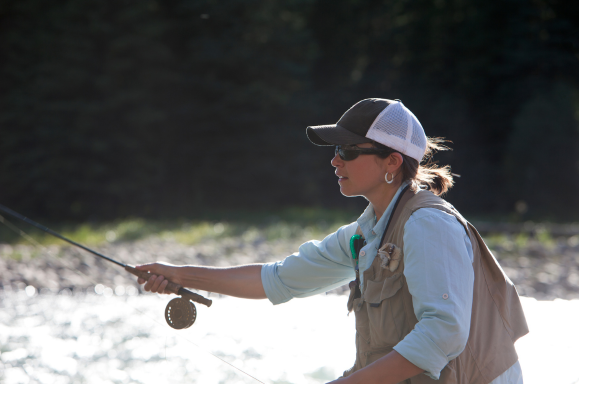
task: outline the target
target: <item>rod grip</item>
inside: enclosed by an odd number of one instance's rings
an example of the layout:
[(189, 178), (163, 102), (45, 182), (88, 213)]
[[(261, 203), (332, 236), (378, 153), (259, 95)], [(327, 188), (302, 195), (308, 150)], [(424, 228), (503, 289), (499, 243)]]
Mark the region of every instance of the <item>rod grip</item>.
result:
[[(173, 282), (169, 282), (166, 287), (166, 289), (183, 297), (187, 299), (210, 307), (213, 301), (198, 294), (186, 289), (180, 285)], [(148, 281), (153, 274), (145, 271), (140, 270), (130, 266), (123, 267), (129, 272)]]

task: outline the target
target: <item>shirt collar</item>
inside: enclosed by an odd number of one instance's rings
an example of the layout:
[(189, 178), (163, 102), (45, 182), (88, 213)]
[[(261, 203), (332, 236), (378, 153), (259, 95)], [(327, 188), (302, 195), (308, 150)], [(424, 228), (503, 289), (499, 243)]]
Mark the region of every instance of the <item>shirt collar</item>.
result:
[(395, 203), (402, 190), (408, 185), (408, 181), (406, 181), (401, 184), (393, 198), (390, 202), (379, 221), (376, 221), (376, 217), (373, 205), (370, 203), (362, 214), (357, 220), (358, 224), (366, 238), (369, 242), (375, 237), (379, 237), (382, 235)]

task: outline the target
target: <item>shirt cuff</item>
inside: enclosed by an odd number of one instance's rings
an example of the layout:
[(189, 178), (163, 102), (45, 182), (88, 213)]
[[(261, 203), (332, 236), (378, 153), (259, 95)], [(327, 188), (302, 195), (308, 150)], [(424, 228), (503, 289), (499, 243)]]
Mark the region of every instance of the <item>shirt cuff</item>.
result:
[(274, 305), (285, 303), (293, 298), (293, 296), (289, 290), (285, 286), (282, 282), (277, 273), (277, 269), (282, 262), (278, 261), (279, 262), (267, 263), (263, 264), (261, 271), (261, 278), (264, 290), (267, 297)]
[(394, 347), (396, 351), (410, 362), (424, 370), (424, 374), (438, 381), (442, 369), (447, 365), (448, 361), (446, 354), (430, 339), (425, 335), (413, 329), (403, 340)]

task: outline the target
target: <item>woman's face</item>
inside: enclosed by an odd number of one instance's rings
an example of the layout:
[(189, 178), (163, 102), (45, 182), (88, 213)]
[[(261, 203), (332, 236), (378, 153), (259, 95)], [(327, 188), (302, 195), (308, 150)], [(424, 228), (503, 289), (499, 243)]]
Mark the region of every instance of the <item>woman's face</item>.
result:
[[(330, 163), (335, 169), (335, 173), (338, 177), (341, 192), (345, 197), (363, 196), (370, 200), (372, 194), (378, 191), (384, 185), (389, 186), (385, 181), (384, 177), (388, 169), (388, 164), (384, 160), (373, 154), (361, 154), (356, 159), (348, 161), (343, 161), (337, 153)], [(369, 148), (374, 146), (371, 143), (357, 144), (357, 146), (363, 148)]]

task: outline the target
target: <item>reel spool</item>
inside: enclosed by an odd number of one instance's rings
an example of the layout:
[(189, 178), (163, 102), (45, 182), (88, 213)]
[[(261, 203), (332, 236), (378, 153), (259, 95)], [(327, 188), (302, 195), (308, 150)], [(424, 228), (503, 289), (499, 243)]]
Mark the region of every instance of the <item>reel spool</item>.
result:
[(169, 326), (175, 329), (185, 329), (192, 326), (196, 319), (196, 308), (193, 303), (183, 298), (173, 298), (167, 305), (165, 312), (165, 318)]

